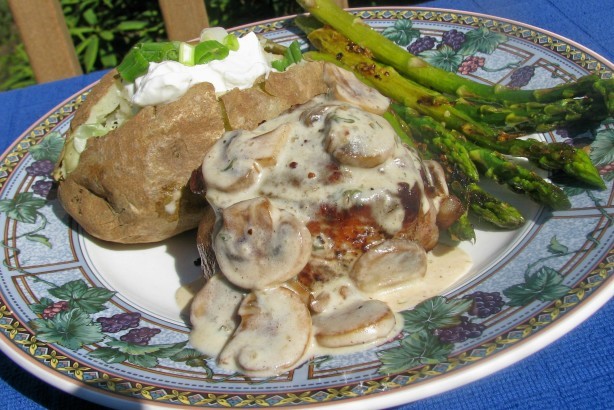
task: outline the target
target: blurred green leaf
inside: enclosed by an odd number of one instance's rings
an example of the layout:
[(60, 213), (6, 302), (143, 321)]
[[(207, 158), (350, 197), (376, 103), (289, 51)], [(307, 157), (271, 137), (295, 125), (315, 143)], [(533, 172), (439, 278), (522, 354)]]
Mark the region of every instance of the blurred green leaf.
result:
[(120, 23), (116, 28), (120, 31), (135, 31), (144, 29), (149, 24), (145, 21), (137, 21), (131, 20), (133, 21), (125, 21)]
[(77, 3), (82, 10), (88, 8), (94, 8), (98, 6), (99, 4), (99, 0), (82, 0)]
[(80, 56), (84, 51), (91, 41), (92, 37), (91, 36), (80, 42), (75, 45), (75, 50), (78, 56)]
[(91, 39), (85, 51), (84, 59), (85, 71), (89, 72), (93, 71), (94, 66), (98, 54), (99, 44), (99, 37), (94, 35), (89, 38)]
[(77, 28), (70, 28), (68, 33), (72, 36), (77, 36), (83, 38), (84, 38), (84, 34), (89, 34), (96, 31), (94, 28), (90, 27), (81, 27)]
[(118, 65), (118, 59), (116, 55), (110, 54), (101, 57), (101, 61), (104, 67), (114, 67)]
[(94, 10), (90, 8), (90, 9), (85, 10), (84, 14), (83, 12), (83, 17), (87, 23), (93, 26), (98, 24), (98, 18)]
[(102, 30), (104, 31), (100, 31), (99, 34), (100, 38), (106, 41), (112, 41), (114, 37), (114, 33), (112, 31), (108, 30)]

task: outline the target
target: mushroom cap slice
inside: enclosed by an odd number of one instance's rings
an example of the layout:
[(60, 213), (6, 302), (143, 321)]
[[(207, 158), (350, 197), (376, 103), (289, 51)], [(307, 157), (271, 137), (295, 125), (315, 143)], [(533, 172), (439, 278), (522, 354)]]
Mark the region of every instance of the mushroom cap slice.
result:
[(247, 188), (256, 182), (263, 167), (274, 166), (281, 151), (286, 142), (291, 128), (290, 124), (283, 124), (273, 130), (260, 134), (247, 131), (231, 131), (224, 134), (208, 151), (203, 162), (202, 171), (207, 190), (213, 188), (226, 192), (232, 192)]
[(385, 291), (393, 290), (400, 286), (406, 285), (410, 281), (424, 277), (427, 269), (427, 254), (423, 247), (413, 241), (402, 239), (391, 239), (383, 242), (365, 252), (356, 262), (348, 275), (360, 290), (370, 295)]
[(377, 300), (361, 300), (347, 305), (328, 314), (317, 315), (313, 316), (313, 323), (316, 330), (315, 337), (318, 344), (324, 347), (337, 348), (382, 343), (394, 336), (397, 322), (395, 315), (385, 302)]
[(256, 198), (237, 203), (222, 211), (223, 223), (214, 240), (214, 248), (220, 268), (229, 281), (238, 286), (247, 289), (265, 289), (282, 283), (297, 275), (307, 263), (311, 254), (311, 235), (306, 225), (290, 212), (277, 208), (268, 198)]
[(324, 141), (326, 151), (342, 164), (364, 168), (372, 168), (381, 164), (391, 157), (397, 142), (397, 135), (388, 122), (380, 116), (363, 111), (351, 105), (340, 105), (328, 110), (326, 118), (326, 133)]
[(352, 104), (366, 111), (381, 115), (386, 112), (390, 104), (390, 100), (375, 89), (366, 85), (362, 82), (351, 72), (341, 68), (333, 64), (324, 64), (324, 81), (330, 88), (329, 92), (338, 100)]
[(214, 209), (208, 206), (198, 226), (196, 242), (197, 244), (197, 248), (200, 258), (201, 270), (206, 279), (207, 279), (214, 275), (218, 269), (215, 254), (213, 248), (213, 234), (216, 221), (216, 215)]
[(193, 330), (190, 334), (190, 343), (201, 352), (213, 357), (218, 355), (231, 337), (239, 324), (238, 310), (245, 293), (228, 282), (222, 275), (218, 273), (209, 278), (204, 287), (197, 293), (192, 302), (190, 318)]
[(246, 296), (239, 309), (241, 323), (230, 341), (223, 350), (218, 359), (219, 366), (235, 369), (248, 376), (263, 377), (278, 375), (294, 368), (304, 359), (311, 342), (312, 326), (310, 313), (298, 294), (289, 289), (281, 286), (263, 291), (254, 291)]

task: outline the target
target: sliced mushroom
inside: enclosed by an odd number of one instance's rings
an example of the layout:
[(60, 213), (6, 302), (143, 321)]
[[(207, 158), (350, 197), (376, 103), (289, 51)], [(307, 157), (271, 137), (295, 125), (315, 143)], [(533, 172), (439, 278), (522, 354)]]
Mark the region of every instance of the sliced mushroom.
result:
[(394, 289), (411, 281), (421, 278), (426, 274), (427, 266), (427, 255), (423, 247), (416, 242), (402, 239), (387, 240), (365, 252), (355, 263), (349, 275), (359, 289), (368, 294), (373, 294)]
[(208, 207), (200, 221), (197, 231), (197, 249), (199, 254), (201, 265), (201, 269), (205, 278), (208, 279), (217, 271), (217, 267), (215, 253), (213, 249), (213, 235), (216, 218), (215, 212), (212, 207)]
[(325, 113), (336, 105), (330, 104), (319, 104), (303, 111), (300, 116), (299, 119), (305, 126), (310, 127), (325, 119)]
[(298, 218), (288, 211), (277, 208), (268, 198), (257, 198), (243, 201), (224, 209), (222, 215), (223, 223), (214, 240), (214, 248), (220, 268), (229, 281), (245, 289), (263, 289), (280, 284), (297, 275), (307, 263), (311, 254), (311, 234), (305, 225)]
[(422, 161), (426, 171), (423, 178), (425, 189), (437, 210), (437, 214), (436, 221), (438, 228), (444, 230), (451, 226), (465, 211), (463, 204), (456, 196), (450, 194), (445, 177), (445, 173), (440, 163), (432, 160)]
[(311, 296), (309, 300), (309, 309), (315, 314), (327, 314), (341, 306), (348, 304), (357, 297), (362, 297), (357, 291), (355, 287), (347, 279), (347, 275), (336, 275), (337, 277), (330, 276), (326, 278), (321, 279), (320, 275), (316, 271), (314, 281), (311, 287)]
[(219, 273), (210, 278), (202, 289), (197, 293), (192, 302), (190, 318), (193, 330), (190, 334), (190, 343), (201, 352), (213, 357), (218, 355), (231, 337), (239, 324), (238, 310), (244, 296), (243, 292), (232, 285)]
[(232, 131), (227, 133), (213, 145), (206, 155), (203, 163), (202, 170), (206, 186), (228, 192), (232, 192), (249, 187), (255, 182), (262, 168), (274, 166), (281, 151), (288, 138), (292, 126), (286, 123), (268, 132), (261, 134), (245, 131)]
[(396, 317), (386, 303), (378, 300), (366, 300), (355, 302), (329, 314), (313, 316), (313, 324), (316, 329), (315, 338), (322, 347), (337, 348), (370, 344), (380, 344), (391, 338), (396, 327)]
[(343, 164), (365, 168), (372, 168), (382, 163), (392, 156), (396, 143), (396, 134), (389, 123), (380, 116), (366, 112), (352, 106), (342, 105), (329, 110), (326, 118), (327, 128), (324, 142), (326, 151)]
[(221, 366), (239, 370), (247, 376), (264, 377), (277, 375), (292, 369), (304, 359), (311, 341), (312, 325), (309, 311), (298, 295), (290, 289), (283, 287), (278, 287), (263, 291), (255, 291), (246, 296), (239, 309), (241, 320), (239, 327), (220, 355), (218, 361)]
[(448, 196), (449, 193), (444, 171), (443, 168), (439, 162), (432, 160), (426, 160), (422, 162), (426, 168), (428, 172), (425, 176), (424, 182), (426, 187), (431, 189), (432, 193), (431, 194), (432, 196), (443, 197)]
[(326, 64), (324, 67), (324, 82), (329, 86), (330, 92), (337, 100), (349, 103), (367, 111), (377, 114), (383, 114), (389, 108), (390, 100), (375, 89), (364, 84), (352, 73), (333, 64)]
[(449, 195), (442, 199), (439, 206), (439, 210), (437, 216), (437, 224), (438, 228), (444, 230), (449, 228), (454, 222), (458, 220), (465, 211), (465, 209), (461, 201), (457, 197), (453, 195)]

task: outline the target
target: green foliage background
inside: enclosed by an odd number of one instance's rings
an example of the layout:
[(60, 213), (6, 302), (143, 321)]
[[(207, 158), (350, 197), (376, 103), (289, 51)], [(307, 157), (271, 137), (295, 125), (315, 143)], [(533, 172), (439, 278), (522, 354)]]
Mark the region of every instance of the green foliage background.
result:
[[(157, 1), (123, 0), (60, 0), (84, 73), (116, 66), (131, 46), (140, 41), (162, 40), (167, 38)], [(211, 26), (231, 27), (255, 21), (303, 12), (294, 0), (207, 0), (207, 9)], [(13, 23), (7, 0), (0, 0), (0, 91), (8, 90), (34, 84), (35, 82), (24, 47), (21, 43), (16, 29)], [(389, 2), (362, 1), (352, 0), (351, 7), (382, 5)]]

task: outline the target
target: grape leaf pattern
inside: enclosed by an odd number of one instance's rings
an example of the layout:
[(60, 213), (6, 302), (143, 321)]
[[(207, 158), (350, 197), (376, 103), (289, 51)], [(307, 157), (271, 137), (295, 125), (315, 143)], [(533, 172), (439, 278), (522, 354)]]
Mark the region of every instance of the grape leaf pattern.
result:
[(64, 284), (61, 286), (49, 289), (50, 294), (60, 299), (68, 301), (70, 306), (74, 308), (78, 308), (84, 312), (89, 314), (98, 312), (106, 309), (104, 304), (116, 293), (103, 288), (96, 288), (88, 287), (83, 280), (76, 280)]
[(508, 288), (503, 291), (504, 295), (509, 298), (508, 304), (511, 306), (524, 306), (537, 300), (544, 301), (551, 301), (562, 297), (569, 292), (570, 288), (562, 284), (563, 276), (557, 271), (549, 267), (543, 267), (535, 273), (525, 276), (525, 282), (520, 284), (514, 285)]
[(55, 164), (59, 158), (64, 145), (64, 138), (56, 131), (52, 131), (37, 144), (29, 148), (29, 153), (34, 159), (38, 161), (48, 160)]
[(481, 27), (467, 32), (465, 41), (459, 52), (464, 55), (472, 55), (477, 53), (492, 54), (499, 45), (507, 41), (507, 37), (503, 34), (492, 31), (485, 27)]
[(439, 340), (434, 334), (423, 331), (411, 335), (401, 340), (399, 347), (384, 351), (379, 354), (382, 365), (380, 368), (380, 373), (387, 374), (399, 373), (420, 365), (433, 364), (446, 360), (452, 349), (452, 344), (442, 343)]
[(434, 66), (450, 72), (456, 72), (463, 61), (464, 57), (452, 48), (446, 45), (445, 45), (436, 50), (430, 50), (426, 51), (421, 54), (425, 61)]
[(58, 313), (51, 319), (34, 319), (30, 324), (35, 330), (38, 338), (48, 343), (56, 343), (69, 349), (76, 350), (85, 345), (96, 343), (102, 341), (104, 336), (100, 330), (100, 326), (92, 321), (89, 315), (77, 308), (67, 311)]
[(604, 129), (596, 133), (595, 139), (590, 146), (590, 158), (597, 167), (604, 167), (614, 163), (614, 129)]
[(403, 19), (395, 21), (393, 26), (385, 29), (382, 34), (389, 39), (397, 44), (401, 46), (406, 46), (410, 44), (414, 39), (420, 36), (419, 30), (413, 28), (411, 20)]
[(424, 331), (431, 331), (438, 328), (454, 325), (459, 323), (459, 315), (467, 311), (471, 305), (471, 301), (463, 300), (448, 300), (442, 296), (438, 296), (419, 303), (413, 310), (403, 312), (404, 322), (404, 330), (409, 333)]

